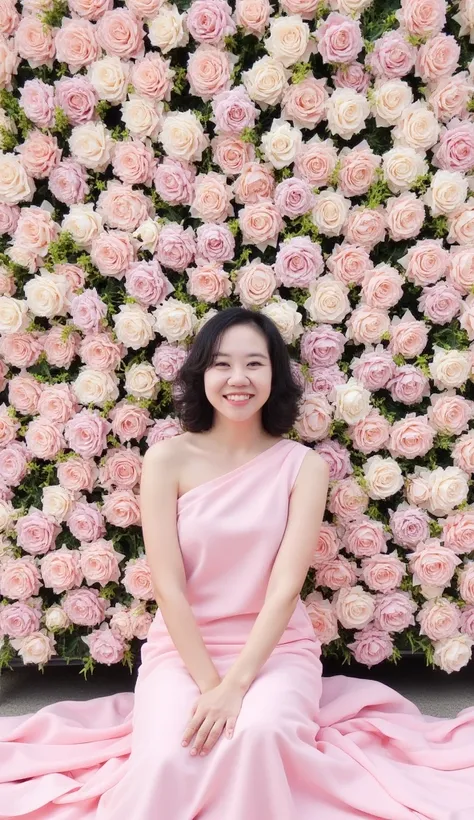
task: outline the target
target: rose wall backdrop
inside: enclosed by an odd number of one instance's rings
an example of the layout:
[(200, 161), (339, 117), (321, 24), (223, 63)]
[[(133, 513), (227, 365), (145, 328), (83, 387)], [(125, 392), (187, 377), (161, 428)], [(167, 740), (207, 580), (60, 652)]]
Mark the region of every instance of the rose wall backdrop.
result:
[(375, 0), (282, 0), (281, 5), (264, 0), (180, 0), (176, 3), (153, 0), (0, 0), (0, 441), (0, 668), (16, 657), (41, 666), (51, 658), (82, 659), (85, 675), (97, 664), (134, 664), (156, 609), (140, 528), (139, 486), (142, 455), (156, 441), (182, 432), (172, 410), (173, 380), (197, 329), (220, 308), (238, 304), (266, 313), (281, 330), (306, 393), (301, 415), (291, 435), (318, 450), (332, 467), (327, 513), (303, 594), (324, 653), (373, 665), (407, 650), (424, 652), (428, 661), (451, 673), (469, 662), (474, 641), (474, 60), (474, 0)]

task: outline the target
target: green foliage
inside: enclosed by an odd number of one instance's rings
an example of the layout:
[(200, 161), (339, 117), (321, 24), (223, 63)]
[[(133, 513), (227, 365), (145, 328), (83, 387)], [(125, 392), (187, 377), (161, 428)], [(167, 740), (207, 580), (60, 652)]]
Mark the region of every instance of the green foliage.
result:
[(2, 151), (7, 152), (12, 152), (15, 147), (18, 143), (18, 139), (16, 134), (4, 127), (0, 127), (0, 147)]
[(53, 269), (54, 265), (70, 262), (81, 250), (69, 232), (64, 231), (59, 234), (57, 239), (50, 244), (44, 266), (49, 270)]
[(96, 111), (100, 119), (104, 120), (110, 109), (111, 105), (109, 101), (104, 100), (100, 100), (96, 106)]
[(374, 209), (383, 204), (393, 195), (386, 181), (382, 179), (380, 169), (376, 169), (379, 171), (377, 180), (372, 184), (363, 201), (363, 204), (370, 209)]
[(307, 62), (298, 62), (293, 67), (291, 78), (291, 83), (296, 84), (300, 82), (305, 79), (308, 74), (312, 71), (311, 63)]
[(292, 222), (283, 230), (283, 238), (286, 239), (292, 238), (298, 236), (307, 236), (314, 242), (319, 242), (320, 237), (316, 225), (312, 222), (310, 214), (304, 214), (304, 215), (290, 221)]
[(23, 138), (26, 138), (30, 130), (34, 127), (32, 122), (28, 119), (20, 105), (19, 99), (16, 98), (12, 92), (2, 89), (0, 92), (0, 107), (4, 109), (5, 113), (13, 120), (19, 132)]
[(54, 125), (52, 129), (53, 131), (58, 133), (65, 137), (69, 136), (71, 130), (71, 126), (68, 118), (64, 111), (59, 107), (55, 107), (55, 118)]
[(69, 12), (67, 0), (53, 0), (51, 7), (40, 15), (40, 18), (44, 26), (48, 27), (57, 28), (61, 27), (63, 17), (67, 17)]

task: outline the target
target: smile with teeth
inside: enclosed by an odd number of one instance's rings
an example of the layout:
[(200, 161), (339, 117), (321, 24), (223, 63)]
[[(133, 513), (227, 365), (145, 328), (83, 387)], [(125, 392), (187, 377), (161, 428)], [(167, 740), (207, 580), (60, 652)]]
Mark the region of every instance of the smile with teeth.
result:
[(233, 403), (242, 403), (248, 401), (253, 396), (250, 394), (229, 394), (225, 396), (226, 400), (227, 400)]

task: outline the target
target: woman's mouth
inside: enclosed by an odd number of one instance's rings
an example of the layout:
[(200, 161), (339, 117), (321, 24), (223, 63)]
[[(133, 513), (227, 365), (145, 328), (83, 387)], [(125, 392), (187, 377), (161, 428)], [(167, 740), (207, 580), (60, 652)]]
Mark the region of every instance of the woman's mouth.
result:
[(240, 393), (242, 394), (228, 394), (223, 397), (230, 403), (234, 405), (242, 406), (248, 403), (253, 396), (252, 394)]

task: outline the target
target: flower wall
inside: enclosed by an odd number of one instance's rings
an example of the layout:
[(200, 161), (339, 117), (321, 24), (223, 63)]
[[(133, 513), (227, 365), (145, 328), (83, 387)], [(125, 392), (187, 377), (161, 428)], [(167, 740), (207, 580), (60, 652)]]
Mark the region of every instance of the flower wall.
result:
[(153, 442), (182, 432), (173, 412), (173, 381), (197, 329), (218, 310), (234, 304), (262, 311), (279, 326), (305, 391), (301, 415), (290, 435), (317, 449), (331, 466), (327, 513), (302, 594), (325, 654), (373, 665), (407, 650), (424, 652), (428, 661), (451, 673), (469, 662), (474, 641), (474, 343), (474, 61), (474, 0), (450, 4), (442, 0), (282, 0), (281, 5), (263, 0), (178, 0), (68, 0), (0, 0), (0, 668), (16, 656), (41, 666), (53, 657), (82, 660), (85, 675), (97, 664), (134, 663), (156, 610), (140, 527), (139, 488), (142, 455)]

